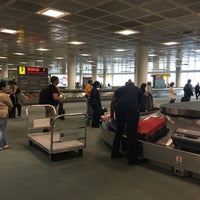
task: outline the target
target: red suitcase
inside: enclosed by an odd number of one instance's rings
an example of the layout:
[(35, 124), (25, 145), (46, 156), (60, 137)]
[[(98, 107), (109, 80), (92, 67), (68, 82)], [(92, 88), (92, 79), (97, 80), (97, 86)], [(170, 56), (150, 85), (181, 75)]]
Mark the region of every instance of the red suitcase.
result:
[(150, 141), (154, 142), (165, 136), (167, 134), (168, 130), (166, 127), (166, 123), (165, 119), (157, 117), (155, 117), (149, 116), (139, 120), (138, 124), (138, 128), (137, 130), (139, 139), (147, 140)]

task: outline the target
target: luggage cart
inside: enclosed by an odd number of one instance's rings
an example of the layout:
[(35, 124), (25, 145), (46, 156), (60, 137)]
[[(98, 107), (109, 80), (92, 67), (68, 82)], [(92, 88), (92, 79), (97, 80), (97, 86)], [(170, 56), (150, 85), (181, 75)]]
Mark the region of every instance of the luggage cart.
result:
[[(77, 151), (78, 155), (82, 156), (84, 147), (86, 149), (86, 136), (87, 128), (86, 123), (87, 119), (87, 115), (82, 113), (76, 113), (64, 114), (56, 116), (56, 111), (54, 107), (50, 105), (46, 104), (47, 105), (31, 105), (26, 108), (27, 126), (27, 134), (29, 141), (30, 145), (34, 144), (38, 146), (46, 152), (47, 152), (51, 161), (55, 154), (67, 152), (72, 151)], [(51, 108), (54, 114), (50, 117), (46, 117), (42, 115), (41, 108)], [(45, 128), (50, 128), (49, 132), (44, 132), (41, 130)], [(65, 120), (59, 120), (64, 116)], [(36, 116), (36, 109), (38, 114)], [(35, 109), (35, 114), (33, 113)]]

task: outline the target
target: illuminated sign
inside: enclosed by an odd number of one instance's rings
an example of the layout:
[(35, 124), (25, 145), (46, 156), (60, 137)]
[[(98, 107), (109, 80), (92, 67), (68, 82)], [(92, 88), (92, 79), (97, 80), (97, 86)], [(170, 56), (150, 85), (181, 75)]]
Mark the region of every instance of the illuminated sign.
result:
[(41, 88), (46, 88), (48, 84), (48, 68), (36, 67), (30, 67), (22, 66), (18, 66), (18, 84), (21, 90), (27, 91), (37, 91), (43, 89)]
[(26, 67), (24, 66), (19, 66), (18, 69), (18, 73), (21, 75), (25, 75), (26, 73)]
[(18, 69), (18, 74), (21, 75), (40, 75), (38, 76), (43, 75), (48, 75), (48, 68), (35, 67), (31, 67), (19, 66)]
[(27, 74), (30, 75), (46, 75), (47, 73), (47, 68), (33, 67), (27, 67)]

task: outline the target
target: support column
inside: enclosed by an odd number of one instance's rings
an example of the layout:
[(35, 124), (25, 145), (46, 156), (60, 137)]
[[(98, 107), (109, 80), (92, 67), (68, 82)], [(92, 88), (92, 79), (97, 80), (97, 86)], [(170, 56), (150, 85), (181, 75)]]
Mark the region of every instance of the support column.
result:
[(9, 65), (6, 64), (2, 65), (2, 79), (8, 79), (8, 66)]
[(105, 56), (104, 55), (103, 64), (103, 87), (106, 87), (107, 71), (107, 65), (106, 67), (107, 63), (106, 61), (107, 61)]
[(64, 62), (61, 62), (61, 73), (63, 74), (67, 74), (67, 66), (66, 61), (62, 61)]
[(97, 81), (97, 57), (96, 53), (93, 53), (92, 56), (93, 63), (91, 67), (92, 67), (92, 78), (93, 82), (96, 81)]
[(96, 81), (97, 77), (97, 67), (95, 63), (93, 66), (92, 64), (92, 80), (95, 81)]
[[(167, 58), (166, 65), (166, 73), (168, 73), (169, 75), (170, 71), (170, 54), (168, 54), (166, 60)], [(169, 82), (169, 78), (167, 75), (166, 80), (166, 86), (168, 86)]]
[(154, 73), (159, 73), (159, 56), (155, 56), (154, 58), (153, 56), (153, 69)]
[(139, 87), (142, 83), (146, 83), (147, 81), (147, 74), (148, 70), (147, 72), (148, 62), (148, 47), (146, 46), (138, 46), (136, 52), (136, 59), (135, 76), (135, 85)]
[(67, 65), (68, 69), (68, 89), (75, 89), (75, 59), (73, 54), (68, 54), (68, 67)]
[(182, 64), (181, 51), (179, 48), (177, 53), (176, 68), (176, 86), (177, 88), (181, 87), (181, 66)]
[(79, 76), (79, 83), (81, 87), (83, 84), (83, 65), (82, 61), (79, 65), (79, 73), (80, 71)]

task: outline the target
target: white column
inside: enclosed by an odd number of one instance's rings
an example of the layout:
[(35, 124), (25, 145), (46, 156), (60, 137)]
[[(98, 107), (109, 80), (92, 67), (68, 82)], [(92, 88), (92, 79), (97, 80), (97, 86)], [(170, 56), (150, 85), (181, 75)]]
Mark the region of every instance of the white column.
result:
[(67, 61), (68, 65), (68, 89), (75, 89), (75, 59), (73, 54), (68, 54), (68, 63)]
[(155, 56), (154, 58), (153, 56), (153, 71), (156, 72), (154, 73), (159, 72), (159, 56)]
[(7, 79), (8, 77), (8, 66), (9, 65), (6, 64), (2, 65), (1, 69), (2, 67), (2, 79)]
[(104, 55), (103, 62), (103, 87), (106, 87), (106, 83), (107, 71), (107, 62), (105, 61), (107, 61), (105, 56)]
[(92, 78), (93, 82), (97, 80), (97, 57), (96, 53), (93, 53), (92, 56), (93, 63), (92, 64)]
[(181, 78), (181, 70), (182, 60), (181, 51), (179, 48), (177, 53), (176, 68), (176, 86), (177, 88), (181, 87), (181, 80), (180, 82)]
[[(166, 73), (169, 73), (170, 71), (170, 54), (167, 55), (166, 68)], [(169, 79), (167, 75), (166, 82), (167, 87), (169, 83)]]
[(79, 65), (79, 73), (80, 71), (79, 78), (79, 83), (81, 87), (83, 83), (83, 65), (82, 61)]
[(61, 73), (63, 74), (67, 74), (67, 68), (66, 61), (65, 59), (62, 63), (61, 61)]
[(148, 68), (147, 70), (148, 64), (148, 47), (146, 46), (138, 46), (136, 52), (136, 59), (135, 76), (135, 85), (139, 87), (142, 83), (146, 83), (147, 81), (147, 76)]

